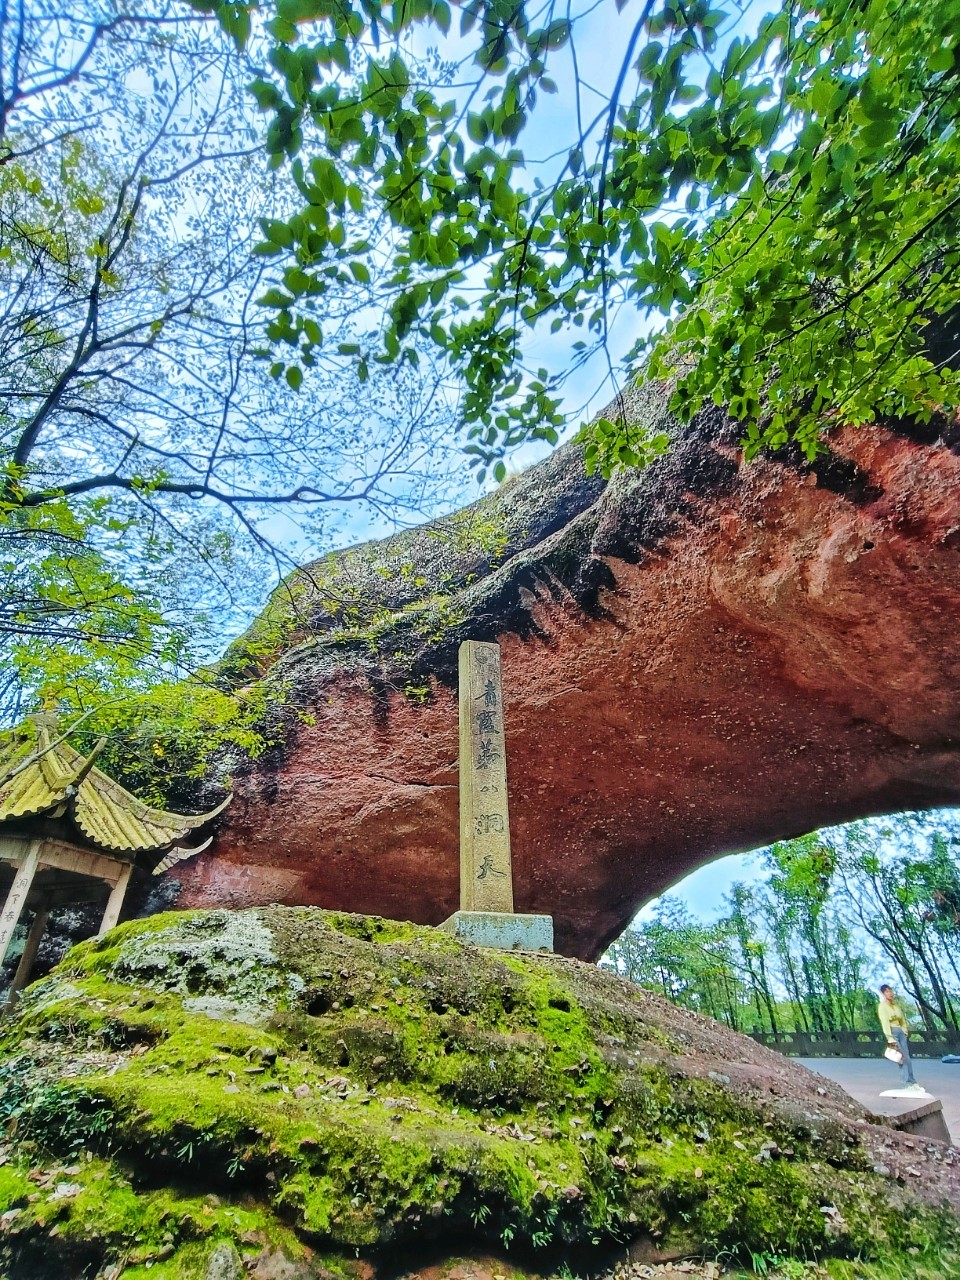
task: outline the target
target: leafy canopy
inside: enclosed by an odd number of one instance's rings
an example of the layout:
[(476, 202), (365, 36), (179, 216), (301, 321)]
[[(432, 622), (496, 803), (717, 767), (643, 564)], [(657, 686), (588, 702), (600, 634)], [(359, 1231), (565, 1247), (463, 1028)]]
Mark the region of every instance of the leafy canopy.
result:
[[(272, 44), (269, 69), (250, 86), (269, 122), (265, 144), (276, 166), (286, 165), (300, 201), (294, 216), (265, 221), (260, 253), (286, 262), (283, 287), (268, 294), (271, 338), (288, 347), (288, 378), (315, 352), (319, 298), (343, 281), (375, 281), (369, 300), (384, 312), (378, 332), (352, 349), (362, 379), (373, 361), (415, 360), (418, 339), (436, 342), (465, 380), (464, 418), (472, 426), (475, 461), (502, 474), (504, 449), (532, 436), (555, 440), (561, 417), (560, 377), (528, 366), (524, 352), (541, 330), (568, 335), (573, 363), (607, 340), (611, 309), (621, 301), (660, 320), (619, 373), (676, 378), (672, 408), (688, 419), (707, 401), (724, 404), (743, 425), (748, 454), (794, 440), (812, 457), (823, 430), (838, 421), (858, 424), (886, 415), (924, 419), (960, 400), (957, 372), (925, 348), (924, 326), (960, 303), (960, 132), (960, 0), (794, 0), (761, 20), (753, 33), (733, 0), (615, 0), (637, 13), (627, 41), (617, 52), (601, 109), (589, 120), (574, 57), (582, 27), (613, 17), (610, 5), (563, 8), (515, 0), (264, 0), (191, 0), (195, 9), (215, 12), (241, 47), (263, 19)], [(529, 178), (531, 128), (540, 95), (554, 93), (561, 76), (571, 101), (570, 131), (548, 182)], [(627, 422), (602, 420), (588, 430), (587, 462), (604, 468), (640, 463), (666, 446)], [(414, 55), (423, 30), (475, 77), (460, 93), (435, 89)], [(372, 212), (380, 217), (378, 237), (354, 234)]]
[[(256, 136), (254, 103), (246, 92), (261, 46), (240, 58), (213, 16), (193, 13), (178, 0), (140, 0), (134, 7), (103, 0), (35, 0), (29, 5), (0, 6), (0, 727), (39, 702), (57, 704), (66, 717), (85, 714), (99, 701), (112, 706), (110, 724), (119, 724), (121, 697), (140, 699), (166, 679), (186, 678), (178, 700), (209, 707), (211, 674), (203, 668), (301, 553), (329, 544), (345, 524), (362, 521), (366, 530), (421, 518), (457, 489), (447, 436), (452, 412), (433, 365), (378, 368), (364, 386), (344, 378), (352, 360), (335, 349), (354, 335), (354, 314), (364, 303), (344, 290), (325, 308), (324, 331), (332, 341), (314, 368), (274, 378), (262, 356), (261, 314), (253, 301), (277, 279), (275, 264), (254, 254), (257, 215), (295, 206), (277, 186)], [(246, 717), (245, 706), (216, 710), (221, 719)], [(128, 738), (137, 714), (122, 723)]]

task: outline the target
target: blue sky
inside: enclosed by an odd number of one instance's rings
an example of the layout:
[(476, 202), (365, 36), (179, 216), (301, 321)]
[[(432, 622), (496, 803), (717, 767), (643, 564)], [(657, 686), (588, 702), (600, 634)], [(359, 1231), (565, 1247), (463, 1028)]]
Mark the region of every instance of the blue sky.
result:
[[(705, 921), (716, 919), (725, 914), (724, 899), (735, 882), (753, 883), (762, 879), (763, 875), (760, 853), (756, 852), (727, 855), (697, 869), (679, 881), (667, 891), (669, 895), (682, 901), (695, 916)], [(655, 908), (655, 902), (642, 909), (637, 918), (641, 920), (649, 918)]]

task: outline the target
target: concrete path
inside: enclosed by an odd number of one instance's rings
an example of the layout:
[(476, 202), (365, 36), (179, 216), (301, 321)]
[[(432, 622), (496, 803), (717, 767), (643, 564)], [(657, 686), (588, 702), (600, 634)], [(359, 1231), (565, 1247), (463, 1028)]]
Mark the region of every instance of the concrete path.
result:
[[(882, 1091), (898, 1087), (899, 1072), (895, 1065), (879, 1057), (859, 1059), (839, 1058), (801, 1058), (795, 1059), (811, 1070), (837, 1082), (852, 1096), (877, 1115), (896, 1115), (911, 1110), (922, 1103), (925, 1099), (887, 1098), (879, 1096)], [(960, 1064), (947, 1064), (931, 1059), (914, 1059), (914, 1073), (918, 1082), (934, 1097), (941, 1100), (944, 1118), (955, 1144), (960, 1144)]]

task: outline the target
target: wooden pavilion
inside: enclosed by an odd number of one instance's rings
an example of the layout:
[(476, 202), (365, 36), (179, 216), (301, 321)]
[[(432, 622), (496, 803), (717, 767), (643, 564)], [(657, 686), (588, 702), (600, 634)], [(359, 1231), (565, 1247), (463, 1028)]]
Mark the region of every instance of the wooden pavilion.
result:
[(97, 768), (94, 762), (107, 740), (101, 740), (88, 757), (78, 752), (58, 734), (56, 715), (45, 713), (29, 717), (35, 730), (15, 733), (7, 750), (0, 755), (0, 894), (5, 898), (0, 920), (0, 962), (5, 956), (24, 910), (35, 912), (23, 954), (6, 999), (10, 1004), (27, 981), (52, 908), (59, 906), (106, 901), (99, 931), (102, 935), (118, 922), (129, 881), (136, 866), (157, 874), (206, 848), (213, 837), (191, 848), (179, 842), (222, 812), (233, 796), (209, 812), (192, 816), (162, 811), (146, 805)]

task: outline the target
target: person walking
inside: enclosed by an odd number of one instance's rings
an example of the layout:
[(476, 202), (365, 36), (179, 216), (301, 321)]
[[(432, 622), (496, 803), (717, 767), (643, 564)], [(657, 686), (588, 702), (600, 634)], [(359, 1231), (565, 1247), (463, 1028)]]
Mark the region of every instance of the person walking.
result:
[(884, 984), (879, 989), (878, 1017), (889, 1048), (896, 1050), (901, 1056), (900, 1066), (901, 1080), (905, 1091), (920, 1093), (927, 1092), (915, 1080), (908, 1042), (909, 1026), (905, 1015), (891, 986)]

